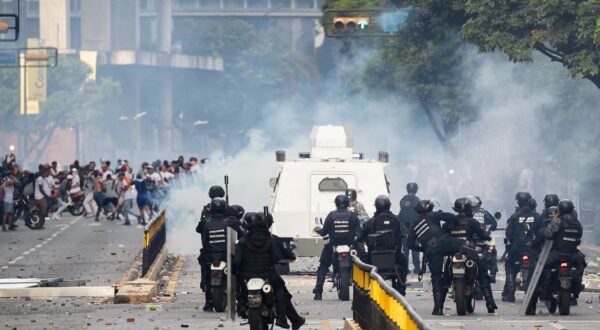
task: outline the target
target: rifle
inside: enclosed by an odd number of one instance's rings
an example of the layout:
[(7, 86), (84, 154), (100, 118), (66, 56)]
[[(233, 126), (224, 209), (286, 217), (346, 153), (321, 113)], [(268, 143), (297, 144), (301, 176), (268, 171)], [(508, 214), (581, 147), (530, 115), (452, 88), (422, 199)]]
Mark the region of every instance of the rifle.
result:
[(227, 205), (229, 205), (229, 201), (228, 188), (229, 180), (228, 175), (225, 175), (224, 178), (225, 188), (225, 192), (226, 196), (225, 197)]

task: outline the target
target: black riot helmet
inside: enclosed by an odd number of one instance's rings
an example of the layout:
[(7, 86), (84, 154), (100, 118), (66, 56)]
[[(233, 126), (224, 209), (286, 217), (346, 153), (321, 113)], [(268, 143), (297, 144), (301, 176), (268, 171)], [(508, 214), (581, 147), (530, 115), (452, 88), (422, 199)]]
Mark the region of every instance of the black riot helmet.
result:
[(209, 190), (209, 197), (212, 199), (217, 198), (221, 198), (225, 197), (225, 192), (223, 188), (223, 187), (216, 185), (215, 186), (211, 186)]
[(572, 201), (568, 200), (561, 200), (558, 205), (558, 207), (560, 215), (571, 214), (574, 210), (574, 205)]
[(531, 198), (530, 203), (529, 201), (529, 206), (532, 210), (536, 210), (537, 206), (537, 202), (535, 198)]
[(434, 207), (434, 204), (429, 200), (420, 200), (415, 207), (415, 211), (420, 214), (422, 214), (427, 213), (432, 211)]
[(379, 195), (375, 200), (374, 205), (376, 209), (377, 212), (385, 211), (389, 211), (391, 207), (391, 203), (390, 199), (387, 196), (383, 195)]
[[(267, 213), (265, 217), (266, 223), (268, 228), (272, 228), (270, 227), (272, 226), (274, 221), (273, 217), (271, 213)], [(263, 215), (264, 217), (264, 214)]]
[(546, 209), (550, 208), (551, 207), (558, 206), (559, 202), (559, 198), (557, 194), (547, 194), (544, 198), (544, 205)]
[(516, 200), (519, 207), (528, 206), (529, 206), (530, 202), (532, 198), (531, 194), (527, 192), (518, 192), (515, 197), (515, 201)]
[(414, 182), (411, 182), (407, 184), (406, 187), (407, 192), (410, 193), (416, 194), (418, 190), (418, 184)]
[(233, 205), (229, 207), (229, 215), (235, 217), (236, 219), (241, 220), (244, 215), (245, 211), (243, 207), (239, 205)]
[(211, 211), (216, 214), (225, 214), (227, 211), (227, 204), (225, 200), (217, 197), (218, 198), (214, 198), (211, 202)]
[(348, 198), (350, 202), (353, 202), (357, 200), (357, 193), (355, 189), (347, 189), (345, 194)]
[(337, 195), (334, 201), (337, 208), (339, 209), (343, 208), (347, 208), (349, 205), (349, 200), (347, 196), (342, 194), (338, 195)]
[(466, 214), (467, 216), (471, 216), (472, 214), (472, 206), (470, 202), (467, 198), (463, 197), (464, 198), (460, 198), (456, 199), (453, 208), (454, 211), (458, 213)]

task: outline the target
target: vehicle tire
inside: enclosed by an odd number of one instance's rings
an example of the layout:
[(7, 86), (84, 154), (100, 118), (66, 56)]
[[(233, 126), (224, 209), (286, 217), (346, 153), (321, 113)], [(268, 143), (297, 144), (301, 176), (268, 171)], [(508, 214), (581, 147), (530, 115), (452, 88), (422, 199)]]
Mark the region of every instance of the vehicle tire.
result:
[(555, 313), (557, 308), (557, 301), (554, 297), (550, 297), (549, 299), (545, 301), (545, 304), (548, 309), (549, 313)]
[(570, 289), (566, 289), (560, 288), (559, 291), (559, 300), (558, 304), (559, 312), (560, 315), (569, 315), (570, 313), (571, 299), (571, 293)]
[(26, 214), (24, 219), (27, 227), (34, 230), (41, 229), (44, 227), (45, 222), (45, 218), (43, 218), (40, 214), (38, 210), (32, 210), (31, 212), (27, 213)]
[(80, 216), (84, 214), (85, 213), (85, 209), (82, 203), (77, 203), (73, 205), (72, 205), (67, 208), (68, 212), (74, 216)]
[(347, 271), (342, 271), (339, 275), (339, 281), (337, 290), (338, 292), (338, 298), (342, 301), (348, 301), (349, 299), (350, 283), (350, 273)]
[(455, 282), (455, 299), (457, 314), (460, 315), (465, 315), (467, 312), (467, 304), (466, 285), (466, 281), (463, 279), (456, 279)]
[(227, 302), (226, 291), (223, 286), (213, 286), (215, 287), (211, 287), (211, 289), (213, 300), (213, 306), (216, 312), (225, 312), (227, 306)]
[(248, 310), (248, 320), (250, 328), (250, 330), (264, 330), (267, 326), (267, 325), (263, 317), (259, 308), (252, 308)]

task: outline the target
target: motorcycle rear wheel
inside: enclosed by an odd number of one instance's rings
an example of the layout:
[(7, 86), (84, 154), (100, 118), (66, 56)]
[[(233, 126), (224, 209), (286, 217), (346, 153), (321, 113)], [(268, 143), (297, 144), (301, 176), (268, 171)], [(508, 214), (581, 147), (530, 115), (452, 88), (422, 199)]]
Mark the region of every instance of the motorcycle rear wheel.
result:
[(571, 299), (571, 290), (569, 289), (560, 288), (559, 291), (559, 300), (558, 304), (559, 312), (560, 315), (569, 315), (570, 313)]
[(455, 299), (457, 314), (460, 315), (465, 315), (467, 312), (467, 304), (466, 285), (466, 281), (463, 279), (455, 279), (455, 285), (454, 283), (455, 291)]
[(212, 295), (213, 302), (213, 306), (216, 312), (225, 312), (227, 306), (227, 302), (226, 291), (223, 286), (214, 286), (210, 288)]
[(339, 281), (337, 290), (338, 294), (338, 298), (342, 301), (348, 301), (349, 299), (350, 283), (350, 273), (345, 271), (342, 271), (339, 275)]

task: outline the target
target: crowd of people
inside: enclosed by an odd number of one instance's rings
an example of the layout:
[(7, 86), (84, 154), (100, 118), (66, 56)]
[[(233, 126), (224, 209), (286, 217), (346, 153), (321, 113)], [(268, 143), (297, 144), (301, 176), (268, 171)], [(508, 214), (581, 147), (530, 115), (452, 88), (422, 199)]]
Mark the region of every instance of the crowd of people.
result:
[(4, 159), (0, 168), (0, 217), (3, 231), (17, 229), (16, 221), (24, 214), (22, 208), (35, 209), (41, 218), (50, 220), (50, 213), (53, 220), (59, 220), (62, 214), (67, 210), (75, 215), (80, 215), (100, 221), (102, 217), (109, 221), (120, 220), (125, 225), (131, 225), (130, 218), (137, 219), (138, 224), (146, 224), (166, 198), (171, 187), (188, 184), (198, 179), (200, 164), (196, 157), (191, 157), (187, 163), (181, 155), (177, 160), (167, 161), (144, 162), (136, 169), (126, 160), (119, 159), (115, 164), (108, 160), (92, 161), (82, 166), (77, 160), (61, 168), (56, 161), (46, 164), (39, 164), (36, 172), (21, 168), (13, 154), (9, 154)]

